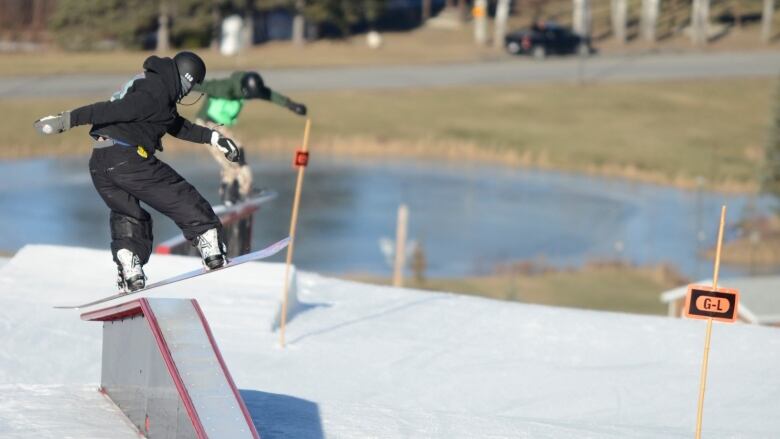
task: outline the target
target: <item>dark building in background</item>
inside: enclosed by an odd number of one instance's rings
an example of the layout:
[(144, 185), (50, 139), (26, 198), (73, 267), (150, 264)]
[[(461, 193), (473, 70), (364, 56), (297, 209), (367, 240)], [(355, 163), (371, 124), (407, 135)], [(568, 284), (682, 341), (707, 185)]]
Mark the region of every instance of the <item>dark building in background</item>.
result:
[[(379, 31), (399, 31), (410, 30), (421, 25), (422, 17), (423, 0), (386, 0), (382, 12), (374, 24), (364, 21), (358, 22), (350, 27), (350, 34), (365, 32), (372, 28)], [(268, 11), (256, 12), (254, 19), (254, 40), (255, 44), (270, 41), (288, 40), (292, 39), (293, 17), (293, 12), (284, 7)], [(341, 31), (334, 25), (326, 23), (317, 24), (307, 23), (306, 34), (308, 39), (312, 40), (322, 37), (343, 37)], [(430, 0), (432, 16), (436, 14), (446, 6), (446, 0)]]

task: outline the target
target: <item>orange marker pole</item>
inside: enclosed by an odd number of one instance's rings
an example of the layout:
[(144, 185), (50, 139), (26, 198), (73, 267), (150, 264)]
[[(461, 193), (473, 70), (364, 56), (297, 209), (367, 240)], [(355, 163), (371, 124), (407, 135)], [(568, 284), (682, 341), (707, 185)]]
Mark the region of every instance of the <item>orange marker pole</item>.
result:
[[(701, 439), (701, 427), (702, 423), (703, 409), (707, 373), (713, 318), (707, 319), (707, 326), (705, 340), (705, 344), (701, 372), (699, 398), (697, 416), (696, 439)], [(717, 288), (718, 281), (720, 260), (722, 245), (725, 220), (726, 210), (725, 204), (722, 209), (715, 257), (713, 281), (713, 289)]]
[[(298, 173), (294, 198), (290, 229), (290, 240), (287, 252), (285, 276), (280, 328), (280, 346), (285, 348), (285, 335), (286, 321), (290, 283), (290, 273), (293, 255), (300, 199), (304, 177), (307, 158), (301, 164), (297, 161), (301, 154), (297, 154), (295, 163), (298, 168)], [(308, 147), (311, 119), (307, 118), (304, 133), (303, 143), (301, 151), (304, 155), (308, 153)]]

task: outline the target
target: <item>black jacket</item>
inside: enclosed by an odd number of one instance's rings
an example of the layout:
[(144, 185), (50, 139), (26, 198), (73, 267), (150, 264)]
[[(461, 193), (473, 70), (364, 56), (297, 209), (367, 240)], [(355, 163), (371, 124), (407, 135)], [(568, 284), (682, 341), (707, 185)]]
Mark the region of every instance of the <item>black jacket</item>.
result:
[(115, 100), (95, 103), (72, 110), (70, 114), (70, 123), (71, 127), (87, 124), (93, 124), (90, 134), (94, 137), (103, 136), (132, 145), (144, 146), (150, 154), (154, 149), (162, 150), (161, 137), (167, 133), (184, 140), (200, 143), (210, 143), (211, 130), (192, 123), (179, 115), (176, 106), (181, 88), (178, 72), (174, 61), (170, 58), (151, 56), (142, 64), (145, 72), (130, 83), (125, 93), (119, 92), (114, 96)]

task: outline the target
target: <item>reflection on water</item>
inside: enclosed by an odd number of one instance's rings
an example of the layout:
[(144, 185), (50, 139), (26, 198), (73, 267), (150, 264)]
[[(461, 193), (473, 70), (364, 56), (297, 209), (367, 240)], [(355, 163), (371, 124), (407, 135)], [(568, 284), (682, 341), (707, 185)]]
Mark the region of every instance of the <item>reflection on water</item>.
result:
[[(318, 160), (317, 156), (306, 172), (295, 259), (300, 268), (328, 273), (367, 272), (389, 274), (389, 268), (379, 250), (378, 239), (394, 235), (397, 204), (404, 202), (410, 207), (409, 237), (425, 246), (429, 275), (459, 275), (487, 273), (499, 263), (524, 259), (539, 259), (558, 266), (574, 266), (593, 258), (625, 260), (640, 264), (671, 262), (692, 279), (711, 275), (711, 263), (697, 258), (697, 251), (714, 243), (721, 203), (729, 206), (729, 224), (734, 224), (747, 213), (749, 197), (687, 191), (622, 181), (556, 173), (481, 166), (416, 164), (408, 162), (361, 163), (348, 161)], [(31, 242), (109, 248), (108, 211), (91, 185), (86, 158), (0, 161), (0, 249), (14, 251)], [(277, 190), (280, 196), (256, 217), (255, 248), (287, 235), (296, 174), (287, 161), (251, 156), (257, 186)], [(217, 201), (218, 167), (204, 154), (161, 156), (213, 202)], [(171, 221), (154, 212), (156, 243), (179, 232)], [(770, 200), (760, 198), (753, 203), (758, 211), (769, 211)], [(724, 276), (741, 272), (733, 267), (723, 267)], [(697, 230), (703, 230), (703, 244), (697, 240)]]

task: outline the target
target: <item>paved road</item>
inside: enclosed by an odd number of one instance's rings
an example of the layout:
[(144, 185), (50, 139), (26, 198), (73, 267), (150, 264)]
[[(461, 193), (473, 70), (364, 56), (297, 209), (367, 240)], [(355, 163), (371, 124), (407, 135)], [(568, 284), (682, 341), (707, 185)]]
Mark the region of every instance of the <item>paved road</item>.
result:
[[(490, 62), (449, 64), (372, 67), (358, 67), (263, 70), (263, 77), (276, 88), (288, 92), (314, 90), (381, 89), (489, 84), (516, 84), (546, 82), (575, 82), (580, 81), (597, 82), (764, 76), (780, 75), (780, 52), (749, 52), (745, 53), (669, 54), (634, 56), (549, 59), (541, 62), (523, 58)], [(88, 96), (95, 95), (108, 96), (131, 76), (131, 72), (125, 75), (76, 75), (12, 77), (0, 78), (0, 97)], [(214, 76), (223, 76), (228, 72), (217, 72)]]

